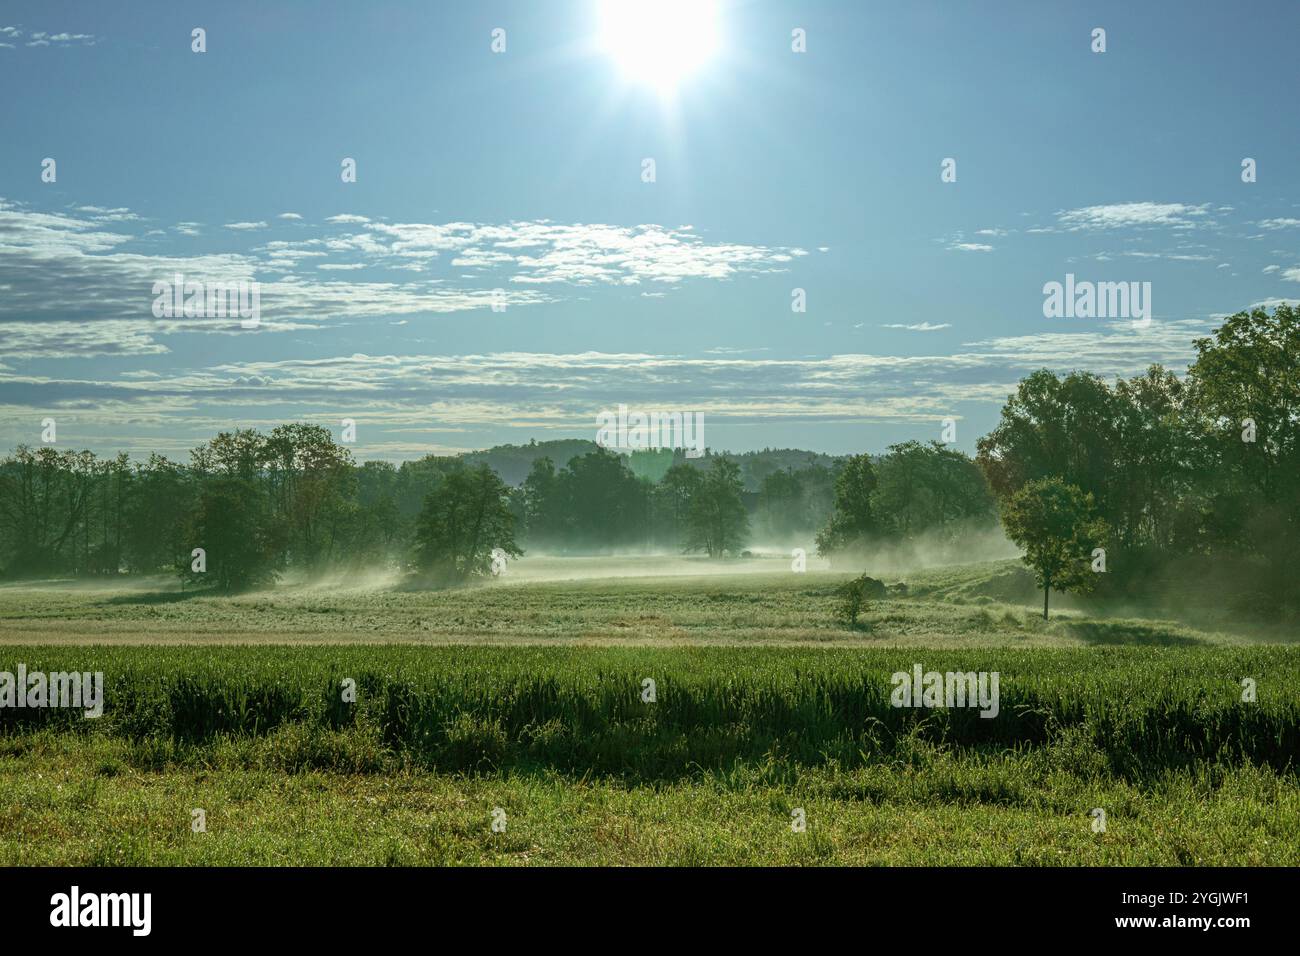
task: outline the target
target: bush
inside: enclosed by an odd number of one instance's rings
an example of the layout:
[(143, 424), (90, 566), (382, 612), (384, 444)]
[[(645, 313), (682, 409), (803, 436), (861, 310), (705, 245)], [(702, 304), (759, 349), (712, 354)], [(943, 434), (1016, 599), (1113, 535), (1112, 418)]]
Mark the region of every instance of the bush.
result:
[(836, 618), (849, 629), (857, 629), (859, 615), (867, 608), (870, 600), (883, 598), (886, 593), (885, 585), (879, 580), (864, 574), (840, 586), (839, 592), (840, 602)]

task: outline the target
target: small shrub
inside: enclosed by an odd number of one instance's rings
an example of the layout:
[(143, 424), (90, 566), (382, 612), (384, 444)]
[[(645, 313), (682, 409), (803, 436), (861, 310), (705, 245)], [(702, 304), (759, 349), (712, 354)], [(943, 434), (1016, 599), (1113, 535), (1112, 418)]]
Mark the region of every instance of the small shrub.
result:
[(838, 593), (840, 602), (837, 612), (837, 620), (849, 629), (857, 629), (859, 625), (859, 615), (868, 608), (870, 600), (885, 597), (885, 587), (881, 581), (864, 574), (840, 586)]

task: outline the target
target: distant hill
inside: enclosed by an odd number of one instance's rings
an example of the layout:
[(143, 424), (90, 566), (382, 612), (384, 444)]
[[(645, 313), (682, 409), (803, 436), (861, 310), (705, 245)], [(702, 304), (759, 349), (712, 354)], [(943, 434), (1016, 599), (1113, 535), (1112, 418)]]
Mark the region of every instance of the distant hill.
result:
[[(710, 451), (698, 458), (686, 458), (682, 449), (635, 450), (626, 456), (629, 467), (638, 477), (657, 482), (674, 463), (680, 462), (707, 469), (714, 457), (726, 457), (739, 463), (746, 492), (757, 492), (767, 474), (788, 469), (798, 470), (814, 465), (830, 468), (847, 456), (835, 456), (799, 449), (769, 449), (740, 453)], [(469, 464), (487, 463), (509, 486), (521, 485), (536, 459), (550, 457), (557, 469), (562, 469), (571, 459), (597, 450), (599, 446), (593, 441), (580, 439), (564, 439), (544, 442), (531, 441), (525, 445), (500, 445), (484, 450), (467, 453), (462, 456)]]
[[(739, 465), (745, 491), (754, 492), (761, 490), (763, 480), (768, 474), (789, 469), (796, 471), (813, 466), (831, 468), (849, 456), (835, 456), (799, 449), (762, 449), (764, 450), (740, 453), (707, 451), (705, 455), (694, 459), (685, 458), (680, 450), (673, 453), (673, 462), (681, 461), (699, 468), (709, 468), (714, 457), (730, 459)], [(668, 455), (670, 452), (646, 452), (633, 455)]]
[(462, 456), (470, 464), (487, 463), (507, 485), (517, 486), (523, 483), (536, 459), (548, 457), (553, 461), (557, 470), (562, 469), (571, 459), (595, 451), (599, 448), (594, 441), (579, 439), (564, 439), (542, 442), (531, 441), (526, 445), (500, 445), (486, 450), (467, 453)]

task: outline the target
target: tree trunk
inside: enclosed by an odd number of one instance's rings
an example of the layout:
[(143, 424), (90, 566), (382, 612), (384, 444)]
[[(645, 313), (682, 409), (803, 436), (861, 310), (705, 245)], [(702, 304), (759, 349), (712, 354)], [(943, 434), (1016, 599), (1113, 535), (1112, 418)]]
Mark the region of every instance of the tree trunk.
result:
[(1044, 586), (1044, 605), (1043, 616), (1045, 621), (1048, 620), (1048, 606), (1050, 590), (1050, 580), (1046, 580)]

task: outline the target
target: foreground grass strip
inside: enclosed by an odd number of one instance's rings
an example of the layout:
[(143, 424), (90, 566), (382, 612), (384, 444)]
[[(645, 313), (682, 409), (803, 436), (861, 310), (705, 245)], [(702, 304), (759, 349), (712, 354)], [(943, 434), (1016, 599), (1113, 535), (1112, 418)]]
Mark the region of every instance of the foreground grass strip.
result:
[[(381, 775), (311, 771), (294, 774), (229, 765), (144, 771), (131, 767), (130, 745), (118, 740), (43, 740), (22, 756), (0, 756), (0, 864), (11, 865), (636, 865), (1295, 865), (1300, 864), (1300, 791), (1269, 771), (1246, 768), (1224, 773), (1213, 785), (1195, 773), (1173, 774), (1150, 792), (1119, 781), (1088, 779), (1046, 766), (979, 764), (933, 753), (930, 764), (869, 769), (804, 771), (779, 786), (756, 776), (686, 780), (663, 786), (625, 786), (613, 780), (579, 781), (553, 774), (446, 775), (410, 770)], [(998, 779), (1023, 780), (1024, 799), (998, 802)], [(1087, 810), (1108, 807), (1107, 830), (1093, 833)], [(204, 808), (207, 832), (195, 833), (190, 826), (192, 808)], [(793, 832), (790, 813), (797, 807), (805, 812), (807, 831)], [(495, 807), (507, 813), (504, 833), (490, 828)]]

